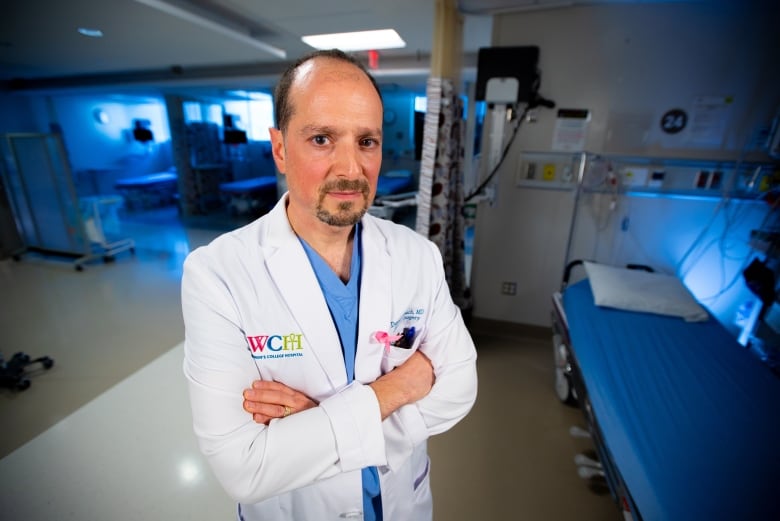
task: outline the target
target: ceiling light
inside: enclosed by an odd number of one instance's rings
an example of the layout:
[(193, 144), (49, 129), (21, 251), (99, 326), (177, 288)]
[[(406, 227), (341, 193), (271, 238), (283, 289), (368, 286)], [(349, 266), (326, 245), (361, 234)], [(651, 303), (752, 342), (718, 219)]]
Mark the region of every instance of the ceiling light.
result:
[(248, 28), (242, 27), (235, 27), (219, 20), (212, 15), (201, 14), (184, 8), (184, 7), (167, 2), (163, 0), (135, 0), (138, 2), (189, 22), (197, 24), (253, 46), (279, 58), (286, 59), (286, 51), (278, 48), (252, 37), (251, 32)]
[(76, 30), (82, 35), (90, 37), (99, 38), (103, 36), (102, 30), (91, 28), (80, 27)]
[(346, 52), (350, 51), (373, 50), (398, 48), (402, 48), (407, 45), (394, 29), (378, 30), (324, 34), (303, 36), (301, 41), (317, 49), (331, 49), (336, 48)]

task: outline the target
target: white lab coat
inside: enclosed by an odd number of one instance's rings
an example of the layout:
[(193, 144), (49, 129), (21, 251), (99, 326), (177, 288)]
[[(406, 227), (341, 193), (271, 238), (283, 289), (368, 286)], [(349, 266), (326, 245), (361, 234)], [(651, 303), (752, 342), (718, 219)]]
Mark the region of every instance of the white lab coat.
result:
[[(269, 214), (192, 252), (185, 261), (182, 288), (183, 313), (186, 331), (184, 372), (188, 380), (195, 432), (201, 449), (227, 493), (238, 501), (242, 517), (245, 521), (362, 519), (361, 467), (378, 466), (385, 521), (432, 519), (426, 439), (449, 429), (467, 414), (476, 399), (476, 351), (459, 311), (450, 297), (438, 249), (429, 241), (405, 227), (367, 215), (363, 219), (359, 323), (354, 383), (348, 384), (338, 334), (312, 268), (286, 217), (284, 196)], [(415, 404), (404, 406), (382, 422), (374, 391), (367, 385), (406, 360), (418, 348), (431, 359), (437, 380), (430, 394)], [(282, 382), (318, 401), (320, 406), (258, 426), (242, 408), (242, 391), (258, 378)], [(411, 349), (385, 347), (374, 339), (375, 332), (397, 333), (412, 325), (417, 332)]]

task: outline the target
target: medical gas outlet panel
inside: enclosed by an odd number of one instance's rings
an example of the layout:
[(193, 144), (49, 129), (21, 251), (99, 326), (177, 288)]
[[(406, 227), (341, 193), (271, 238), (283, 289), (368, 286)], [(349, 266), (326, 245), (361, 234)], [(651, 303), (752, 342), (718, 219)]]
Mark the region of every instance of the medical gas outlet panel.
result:
[(568, 189), (576, 187), (579, 167), (583, 155), (579, 153), (573, 154), (534, 152), (525, 152), (521, 156), (518, 168), (515, 175), (515, 185), (519, 187), (550, 189)]
[(521, 154), (515, 176), (516, 187), (544, 189), (575, 189), (580, 182), (582, 190), (596, 192), (619, 192), (629, 195), (684, 196), (709, 198), (727, 195), (740, 198), (755, 198), (780, 187), (780, 162), (766, 163), (600, 155), (589, 153), (525, 152)]

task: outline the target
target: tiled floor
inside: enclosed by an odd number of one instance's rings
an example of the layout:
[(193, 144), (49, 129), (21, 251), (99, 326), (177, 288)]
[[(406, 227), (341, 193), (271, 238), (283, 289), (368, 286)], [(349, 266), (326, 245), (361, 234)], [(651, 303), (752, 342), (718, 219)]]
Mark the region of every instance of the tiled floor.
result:
[[(54, 368), (32, 376), (32, 387), (24, 392), (0, 391), (0, 413), (4, 425), (0, 439), (0, 517), (9, 521), (54, 519), (93, 520), (201, 520), (234, 519), (232, 502), (221, 491), (198, 453), (190, 427), (189, 409), (181, 366), (183, 330), (180, 312), (179, 287), (182, 260), (190, 250), (211, 240), (220, 230), (178, 226), (175, 216), (164, 211), (123, 223), (122, 233), (136, 240), (136, 255), (120, 254), (113, 264), (96, 263), (77, 273), (68, 262), (27, 256), (20, 262), (0, 261), (0, 351), (7, 357), (19, 350), (34, 356), (48, 355), (55, 359)], [(430, 440), (436, 521), (485, 520), (618, 520), (618, 511), (603, 488), (590, 486), (577, 477), (573, 456), (590, 448), (588, 441), (569, 437), (569, 426), (582, 423), (580, 412), (559, 404), (552, 390), (552, 356), (546, 331), (496, 330), (484, 323), (473, 330), (479, 353), (479, 398), (471, 414), (454, 429)]]

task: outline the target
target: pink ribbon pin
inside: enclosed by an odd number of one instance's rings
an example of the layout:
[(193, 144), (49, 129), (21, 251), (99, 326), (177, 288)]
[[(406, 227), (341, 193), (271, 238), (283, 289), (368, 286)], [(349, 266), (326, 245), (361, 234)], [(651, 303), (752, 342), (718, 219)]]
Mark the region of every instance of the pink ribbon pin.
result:
[(391, 343), (396, 341), (400, 339), (403, 335), (390, 335), (389, 333), (382, 331), (378, 331), (373, 334), (374, 340), (384, 345), (385, 351), (389, 353)]

